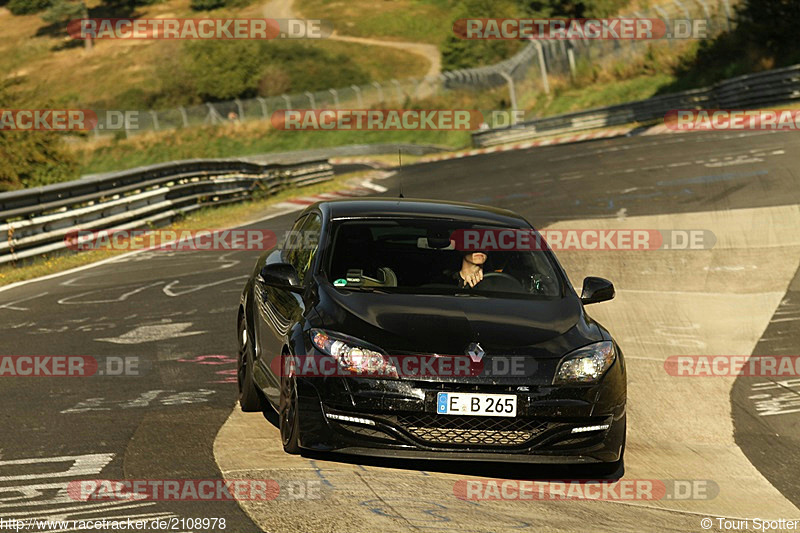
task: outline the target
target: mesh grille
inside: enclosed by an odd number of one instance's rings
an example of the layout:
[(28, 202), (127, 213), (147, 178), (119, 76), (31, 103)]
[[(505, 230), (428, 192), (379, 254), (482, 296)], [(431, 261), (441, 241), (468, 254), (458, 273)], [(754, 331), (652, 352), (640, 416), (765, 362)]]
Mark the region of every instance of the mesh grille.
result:
[(487, 417), (453, 416), (445, 416), (429, 414), (414, 414), (396, 416), (396, 423), (418, 439), (427, 443), (443, 445), (498, 446), (520, 446), (526, 444), (551, 426), (549, 422), (535, 419), (515, 419)]

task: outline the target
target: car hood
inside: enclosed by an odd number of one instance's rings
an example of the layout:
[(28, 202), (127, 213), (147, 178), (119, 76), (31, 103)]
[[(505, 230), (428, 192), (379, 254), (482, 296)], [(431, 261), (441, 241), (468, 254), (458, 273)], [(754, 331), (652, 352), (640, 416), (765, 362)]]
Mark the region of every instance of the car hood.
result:
[(470, 343), (478, 342), (487, 354), (524, 355), (559, 358), (571, 350), (602, 339), (599, 329), (593, 322), (587, 322), (581, 303), (574, 293), (555, 299), (536, 299), (494, 298), (478, 296), (427, 295), (393, 294), (344, 290), (320, 283), (320, 299), (317, 308), (325, 328), (367, 341), (392, 354), (418, 353), (463, 354)]

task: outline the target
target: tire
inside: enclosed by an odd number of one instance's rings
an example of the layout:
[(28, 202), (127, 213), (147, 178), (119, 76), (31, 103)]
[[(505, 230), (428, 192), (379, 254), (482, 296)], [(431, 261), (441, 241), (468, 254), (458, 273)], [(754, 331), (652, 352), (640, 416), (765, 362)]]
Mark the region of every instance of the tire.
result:
[(254, 356), (252, 343), (248, 337), (246, 329), (246, 322), (243, 314), (240, 314), (238, 322), (238, 341), (237, 378), (239, 393), (239, 403), (243, 412), (262, 412), (264, 409), (264, 402), (254, 382), (253, 373)]
[(297, 392), (296, 378), (293, 372), (289, 372), (289, 375), (282, 375), (278, 414), (280, 433), (284, 451), (289, 454), (296, 455), (300, 453), (299, 438), (299, 414)]

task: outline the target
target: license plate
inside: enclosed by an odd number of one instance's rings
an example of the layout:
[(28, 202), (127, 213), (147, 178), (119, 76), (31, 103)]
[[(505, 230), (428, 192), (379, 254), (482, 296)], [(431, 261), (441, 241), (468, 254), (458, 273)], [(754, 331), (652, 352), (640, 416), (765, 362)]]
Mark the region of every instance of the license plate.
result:
[(437, 397), (437, 414), (452, 415), (491, 416), (515, 417), (517, 412), (517, 395), (491, 394), (481, 394), (438, 392)]

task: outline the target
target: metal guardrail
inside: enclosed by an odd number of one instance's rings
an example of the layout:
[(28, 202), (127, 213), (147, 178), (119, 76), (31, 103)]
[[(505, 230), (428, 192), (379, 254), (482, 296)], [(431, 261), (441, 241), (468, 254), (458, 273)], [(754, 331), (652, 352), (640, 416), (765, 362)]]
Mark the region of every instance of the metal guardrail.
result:
[(522, 122), (508, 128), (483, 130), (472, 134), (473, 146), (483, 147), (565, 133), (573, 133), (598, 128), (662, 119), (669, 111), (679, 109), (749, 109), (800, 101), (800, 64), (788, 67), (742, 76), (723, 81), (713, 86), (654, 97), (649, 99)]
[(331, 179), (334, 170), (325, 158), (289, 164), (260, 164), (255, 161), (232, 160), (185, 160), (121, 171), (88, 176), (78, 180), (0, 194), (0, 234), (7, 238), (0, 240), (0, 265), (65, 249), (65, 236), (73, 230), (128, 229), (161, 223), (181, 214), (209, 205), (218, 205), (245, 200), (257, 191), (269, 196), (289, 187), (300, 187)]

